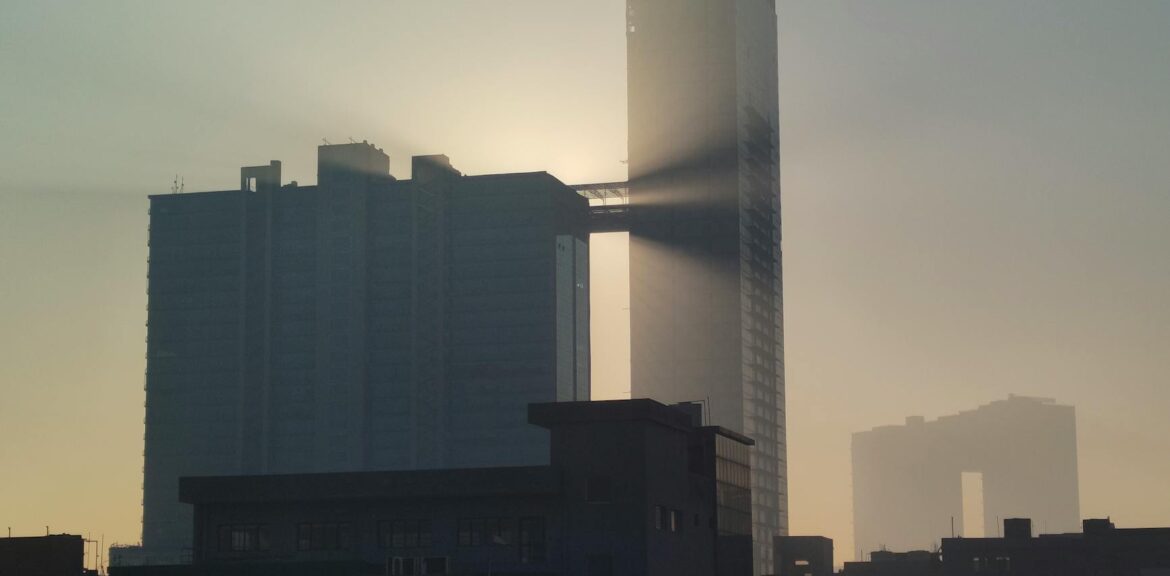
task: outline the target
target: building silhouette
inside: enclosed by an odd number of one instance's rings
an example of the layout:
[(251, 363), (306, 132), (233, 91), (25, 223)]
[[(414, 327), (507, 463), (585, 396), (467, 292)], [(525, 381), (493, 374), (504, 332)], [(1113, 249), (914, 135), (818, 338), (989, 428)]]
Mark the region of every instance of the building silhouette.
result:
[(588, 202), (548, 173), (463, 176), (442, 156), (415, 157), (410, 181), (390, 176), (388, 156), (368, 143), (320, 146), (317, 186), (281, 185), (280, 162), (242, 169), (240, 190), (151, 196), (143, 541), (146, 550), (179, 553), (191, 545), (191, 507), (178, 501), (179, 476), (301, 473), (544, 464), (548, 456), (548, 432), (526, 424), (528, 403), (589, 399)]
[(778, 129), (777, 26), (774, 0), (628, 0), (629, 193), (632, 395), (672, 401), (706, 400), (713, 423), (745, 433), (756, 441), (753, 457), (754, 528), (757, 574), (771, 571), (773, 536), (787, 534), (787, 508)]
[(868, 561), (845, 562), (839, 576), (938, 576), (943, 573), (942, 561), (939, 553), (925, 550), (918, 550), (906, 552), (895, 552), (883, 550), (872, 552)]
[(774, 541), (774, 568), (772, 573), (776, 576), (833, 576), (834, 572), (833, 540), (826, 537), (820, 536), (775, 536)]
[(113, 576), (224, 574), (414, 575), (419, 574), (538, 574), (572, 576), (642, 575), (653, 576), (749, 576), (752, 566), (749, 438), (722, 428), (703, 426), (685, 411), (649, 400), (534, 404), (529, 409), (529, 421), (551, 433), (549, 465), (470, 469), (182, 478), (180, 498), (194, 506), (194, 563), (187, 566), (115, 567)]
[(0, 575), (27, 576), (97, 576), (98, 571), (85, 568), (85, 541), (81, 535), (56, 534), (34, 537), (0, 537)]
[(962, 473), (982, 473), (983, 532), (988, 535), (995, 534), (999, 518), (1032, 517), (1047, 531), (1074, 531), (1080, 523), (1075, 413), (1073, 407), (1059, 405), (1050, 400), (1014, 396), (973, 410), (927, 422), (922, 418), (908, 418), (905, 426), (886, 426), (854, 434), (852, 447), (855, 545), (858, 551), (936, 549), (939, 541), (964, 525), (964, 499)]
[(1014, 576), (1084, 576), (1099, 575), (1138, 576), (1170, 573), (1170, 528), (1117, 529), (1109, 519), (1085, 519), (1081, 533), (1047, 534), (1033, 537), (1031, 519), (1005, 519), (1003, 536), (991, 538), (948, 538), (942, 540), (943, 575), (948, 576), (975, 576), (983, 574), (1010, 574)]

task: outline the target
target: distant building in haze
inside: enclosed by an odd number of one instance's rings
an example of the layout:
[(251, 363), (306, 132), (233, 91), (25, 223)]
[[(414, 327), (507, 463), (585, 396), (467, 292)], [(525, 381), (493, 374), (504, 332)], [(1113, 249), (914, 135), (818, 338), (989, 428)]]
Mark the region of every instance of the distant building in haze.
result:
[(370, 144), (320, 146), (317, 186), (281, 185), (280, 163), (242, 169), (240, 190), (151, 196), (143, 546), (149, 550), (179, 551), (191, 546), (191, 507), (178, 501), (179, 476), (271, 474), (543, 464), (548, 458), (548, 432), (526, 424), (528, 403), (589, 399), (588, 201), (545, 172), (464, 177), (442, 156), (414, 157), (412, 180), (396, 180), (389, 172), (389, 157)]
[(529, 409), (529, 420), (552, 435), (550, 465), (469, 469), (187, 478), (181, 481), (180, 498), (194, 506), (194, 564), (176, 567), (118, 567), (113, 576), (272, 574), (322, 575), (515, 574), (574, 576), (749, 576), (752, 568), (749, 438), (721, 428), (701, 426), (685, 412), (648, 400), (536, 404)]
[[(1048, 531), (1064, 532), (1076, 530), (1080, 523), (1075, 409), (1047, 400), (1015, 396), (973, 410), (927, 422), (921, 418), (908, 418), (905, 426), (886, 426), (854, 434), (852, 446), (855, 544), (857, 551), (935, 549), (941, 539), (964, 527), (964, 498), (973, 503), (982, 498), (983, 534), (996, 532), (999, 518), (1031, 517)], [(982, 494), (964, 494), (962, 476), (964, 472), (982, 473)]]
[(787, 497), (779, 149), (777, 18), (775, 0), (627, 0), (631, 355), (632, 395), (674, 401), (708, 400), (712, 422), (742, 432), (757, 441), (753, 454), (754, 531), (757, 575), (772, 570), (773, 536), (787, 534)]

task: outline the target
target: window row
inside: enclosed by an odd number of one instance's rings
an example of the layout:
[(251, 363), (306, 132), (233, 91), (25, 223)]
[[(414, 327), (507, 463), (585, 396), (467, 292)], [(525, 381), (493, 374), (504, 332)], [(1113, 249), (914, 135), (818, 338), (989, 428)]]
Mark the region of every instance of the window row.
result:
[[(496, 546), (518, 546), (522, 563), (539, 562), (546, 560), (546, 544), (547, 540), (545, 519), (537, 517), (527, 517), (517, 522), (510, 518), (488, 518), (462, 519), (458, 520), (457, 543), (459, 547)], [(296, 525), (296, 547), (298, 551), (328, 551), (349, 550), (353, 549), (354, 533), (350, 523), (301, 523)], [(381, 548), (430, 548), (433, 543), (431, 521), (426, 519), (381, 520), (378, 524), (377, 542)], [(270, 550), (270, 533), (267, 524), (227, 524), (218, 526), (218, 549), (222, 552), (265, 552)]]
[(654, 522), (656, 530), (676, 533), (682, 531), (682, 511), (675, 509), (669, 509), (660, 505), (656, 505), (654, 509)]

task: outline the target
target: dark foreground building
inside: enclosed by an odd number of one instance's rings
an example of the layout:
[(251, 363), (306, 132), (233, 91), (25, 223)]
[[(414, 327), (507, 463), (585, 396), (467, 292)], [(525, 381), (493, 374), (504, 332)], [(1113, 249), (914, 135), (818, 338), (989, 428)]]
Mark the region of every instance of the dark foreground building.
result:
[(143, 543), (148, 558), (190, 556), (191, 506), (179, 502), (178, 477), (546, 464), (548, 433), (525, 422), (528, 403), (589, 399), (588, 201), (547, 173), (464, 176), (442, 156), (415, 157), (411, 180), (396, 180), (389, 172), (389, 157), (370, 144), (320, 146), (317, 186), (281, 185), (280, 162), (242, 169), (240, 190), (151, 196)]
[(945, 576), (1011, 575), (1016, 576), (1105, 576), (1170, 576), (1170, 528), (1118, 529), (1109, 520), (1091, 519), (1083, 521), (1083, 531), (1079, 533), (1032, 536), (1031, 521), (1027, 519), (1009, 519), (1004, 521), (1004, 538), (948, 538), (943, 540), (942, 551)]
[(79, 535), (60, 534), (37, 537), (14, 537), (0, 538), (0, 576), (96, 576), (98, 572), (85, 569), (85, 540)]
[(952, 525), (963, 526), (964, 511), (963, 472), (981, 472), (984, 534), (996, 534), (998, 518), (1032, 517), (1052, 531), (1067, 532), (1078, 530), (1080, 520), (1075, 410), (1050, 400), (1015, 396), (973, 410), (927, 422), (922, 418), (908, 418), (905, 426), (886, 426), (854, 434), (852, 446), (855, 544), (857, 551), (936, 549), (941, 538), (952, 533)]
[(774, 576), (833, 576), (834, 572), (833, 540), (826, 537), (820, 536), (777, 536), (774, 540)]
[(551, 432), (551, 466), (474, 469), (189, 478), (181, 479), (181, 500), (194, 506), (194, 564), (186, 566), (112, 568), (113, 576), (244, 574), (396, 575), (433, 574), (470, 575), (659, 576), (746, 576), (752, 573), (749, 438), (718, 427), (701, 427), (685, 411), (649, 400), (536, 404), (529, 409), (529, 421)]
[(940, 576), (942, 572), (942, 564), (939, 553), (920, 550), (907, 552), (876, 551), (871, 553), (869, 561), (845, 562), (840, 576)]
[(632, 395), (674, 402), (708, 399), (713, 423), (741, 432), (757, 441), (753, 457), (754, 525), (757, 575), (771, 571), (773, 536), (787, 534), (787, 503), (779, 143), (777, 18), (775, 0), (627, 0), (631, 360)]

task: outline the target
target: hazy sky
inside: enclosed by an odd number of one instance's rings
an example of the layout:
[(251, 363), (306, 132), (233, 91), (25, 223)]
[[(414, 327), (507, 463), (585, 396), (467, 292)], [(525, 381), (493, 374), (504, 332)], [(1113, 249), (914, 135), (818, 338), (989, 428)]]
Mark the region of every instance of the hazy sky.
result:
[[(1170, 3), (1159, 0), (985, 0), (781, 1), (779, 7), (791, 503), (793, 532), (826, 534), (837, 540), (838, 560), (851, 557), (849, 433), (917, 414), (936, 417), (1017, 393), (1053, 397), (1078, 407), (1083, 515), (1110, 516), (1121, 526), (1170, 525), (1170, 75)], [(0, 464), (0, 529), (106, 534), (106, 542), (138, 540), (140, 511), (146, 282), (147, 194), (166, 192), (177, 172), (189, 191), (233, 188), (241, 166), (283, 160), (285, 178), (314, 183), (316, 144), (368, 139), (388, 150), (395, 174), (407, 178), (410, 154), (446, 153), (465, 174), (545, 169), (571, 183), (625, 178), (625, 49), (622, 0), (395, 0), (203, 2), (7, 0), (0, 4)], [(628, 335), (622, 332), (621, 238), (594, 239), (596, 388), (602, 398), (628, 394)]]

